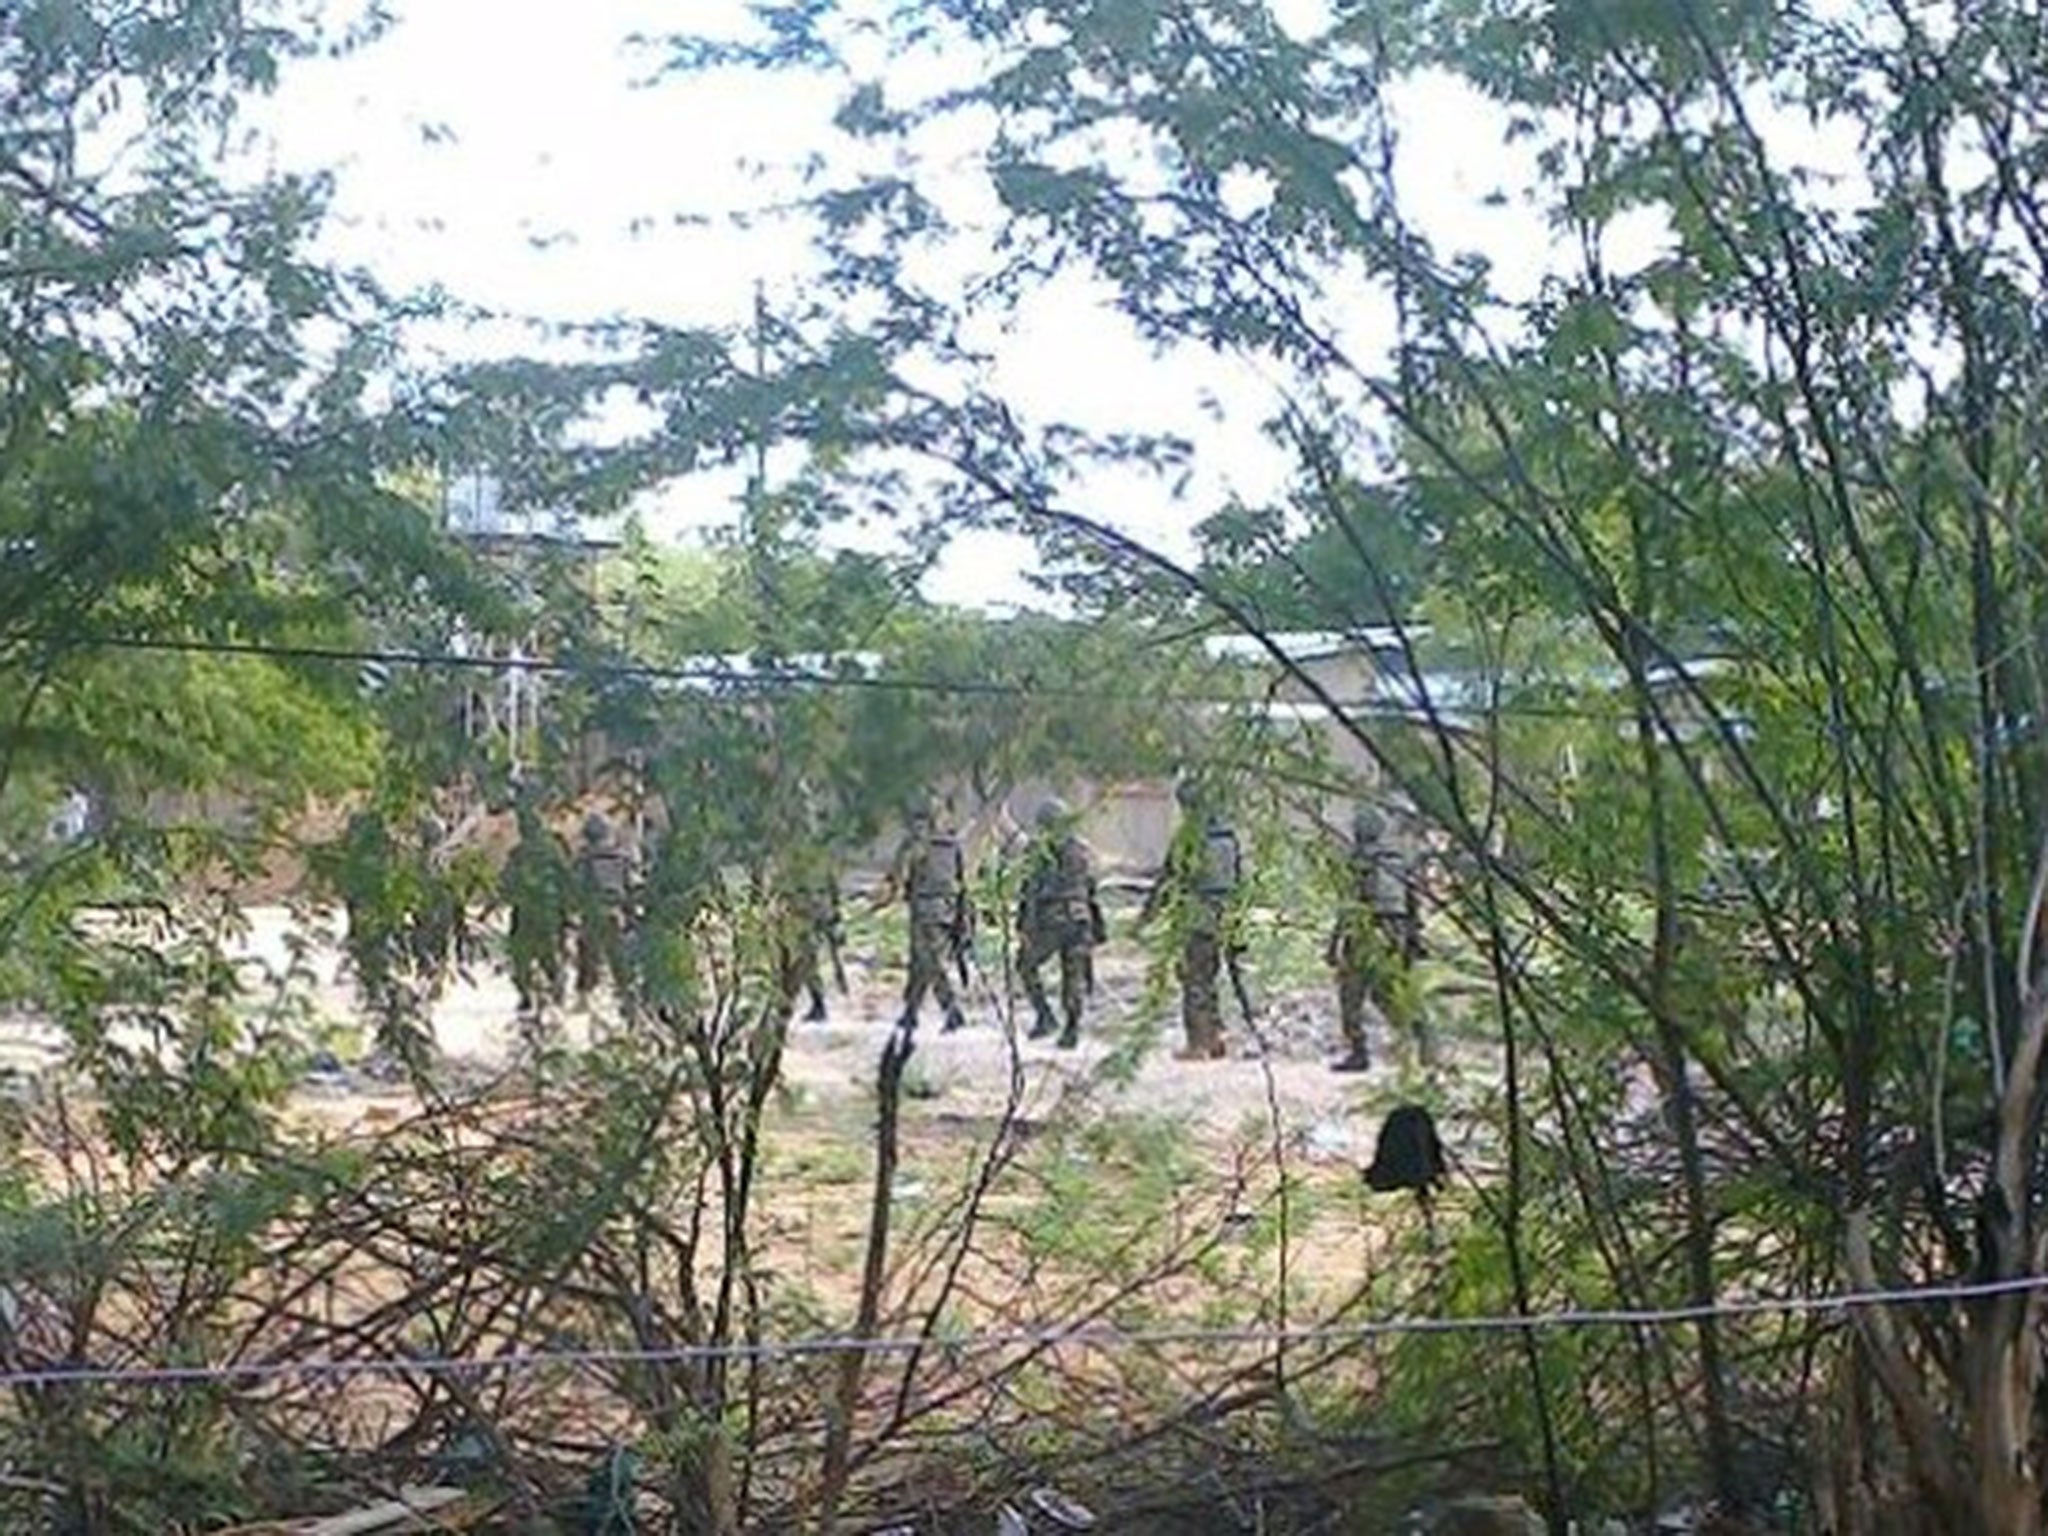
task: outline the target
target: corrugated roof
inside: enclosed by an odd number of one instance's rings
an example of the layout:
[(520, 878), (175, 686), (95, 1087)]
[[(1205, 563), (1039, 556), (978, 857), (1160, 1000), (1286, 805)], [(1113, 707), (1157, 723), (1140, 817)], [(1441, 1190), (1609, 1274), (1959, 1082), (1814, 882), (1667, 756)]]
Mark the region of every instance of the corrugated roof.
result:
[[(1208, 635), (1203, 641), (1204, 653), (1213, 661), (1254, 663), (1271, 661), (1268, 641), (1296, 663), (1350, 654), (1370, 654), (1400, 649), (1403, 630), (1393, 626), (1368, 626), (1352, 631), (1299, 631), (1277, 632), (1261, 638), (1243, 634)], [(1428, 626), (1410, 625), (1404, 631), (1411, 641), (1423, 639), (1429, 634)]]
[(711, 692), (726, 686), (763, 681), (787, 681), (826, 680), (847, 675), (874, 676), (882, 671), (885, 657), (878, 651), (796, 653), (764, 664), (748, 653), (705, 654), (688, 657), (673, 665), (673, 674), (656, 678), (651, 685), (658, 692)]

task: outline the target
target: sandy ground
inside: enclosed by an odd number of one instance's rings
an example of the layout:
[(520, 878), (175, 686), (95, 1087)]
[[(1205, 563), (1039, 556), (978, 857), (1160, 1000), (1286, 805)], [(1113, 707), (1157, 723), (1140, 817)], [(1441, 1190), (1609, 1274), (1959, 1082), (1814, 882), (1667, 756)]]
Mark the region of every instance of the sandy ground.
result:
[[(970, 992), (971, 1025), (948, 1036), (929, 1010), (908, 1075), (896, 1196), (911, 1210), (945, 1198), (963, 1182), (1006, 1107), (1013, 1049), (1023, 1069), (1023, 1120), (1044, 1123), (1059, 1114), (1066, 1094), (1084, 1088), (1095, 1106), (1166, 1117), (1186, 1124), (1214, 1171), (1214, 1182), (1195, 1197), (1229, 1197), (1233, 1166), (1267, 1183), (1276, 1121), (1289, 1167), (1335, 1197), (1295, 1246), (1294, 1279), (1316, 1294), (1347, 1295), (1374, 1263), (1387, 1221), (1406, 1219), (1406, 1196), (1368, 1196), (1359, 1179), (1385, 1111), (1414, 1088), (1403, 1052), (1376, 1038), (1384, 1064), (1364, 1075), (1333, 1075), (1326, 1064), (1337, 1048), (1333, 997), (1328, 987), (1284, 989), (1251, 981), (1261, 1017), (1257, 1040), (1231, 1007), (1225, 1015), (1233, 1056), (1221, 1062), (1177, 1060), (1179, 999), (1168, 992), (1163, 1018), (1146, 1015), (1143, 955), (1126, 941), (1098, 955), (1099, 993), (1082, 1044), (1073, 1051), (1012, 1036), (986, 980)], [(772, 1117), (763, 1232), (767, 1259), (824, 1303), (850, 1305), (867, 1224), (873, 1088), (878, 1057), (898, 1011), (902, 978), (896, 957), (861, 952), (845, 956), (851, 995), (830, 997), (831, 1016), (824, 1024), (794, 1023), (784, 1061), (784, 1088)], [(365, 1041), (360, 1010), (331, 919), (326, 935), (302, 933), (288, 908), (248, 910), (248, 933), (236, 948), (255, 999), (263, 976), (293, 969), (316, 1019)], [(515, 993), (506, 975), (491, 967), (450, 987), (432, 1012), (433, 1029), (452, 1076), (497, 1077), (519, 1054)], [(407, 1087), (348, 1070), (309, 1076), (295, 1097), (294, 1116), (343, 1132), (393, 1125), (415, 1106)], [(0, 1016), (0, 1070), (28, 1080), (61, 1070), (62, 1040), (50, 1027)], [(1457, 1083), (1484, 1089), (1491, 1073), (1482, 1053), (1453, 1063)], [(1097, 1072), (1141, 1034), (1152, 1038), (1128, 1075)], [(613, 1021), (571, 1009), (562, 1026), (572, 1044)], [(1464, 1153), (1467, 1139), (1447, 1124), (1447, 1138)], [(1015, 1014), (1028, 1019), (1020, 988)]]
[[(1157, 1037), (1128, 1081), (1097, 1084), (1098, 1102), (1190, 1119), (1220, 1139), (1257, 1121), (1269, 1127), (1275, 1106), (1290, 1138), (1313, 1160), (1365, 1162), (1373, 1128), (1400, 1090), (1402, 1054), (1376, 1039), (1382, 1064), (1366, 1075), (1339, 1076), (1326, 1068), (1338, 1042), (1333, 1000), (1327, 988), (1266, 996), (1253, 975), (1262, 1020), (1257, 1038), (1225, 1003), (1233, 1058), (1220, 1062), (1176, 1060), (1180, 1032), (1176, 997), (1165, 998), (1165, 1017), (1144, 1017), (1142, 956), (1119, 943), (1098, 956), (1099, 990), (1083, 1041), (1073, 1052), (1019, 1038), (1027, 1117), (1048, 1113), (1061, 1092), (1139, 1030)], [(865, 1100), (872, 1088), (877, 1056), (898, 1011), (902, 972), (892, 956), (852, 953), (846, 956), (850, 996), (832, 995), (827, 1023), (793, 1025), (784, 1079), (806, 1105), (831, 1121)], [(939, 1029), (936, 1010), (928, 1008), (912, 1067), (918, 1101), (929, 1111), (976, 1120), (999, 1113), (1007, 1094), (1012, 1044), (1003, 1024), (998, 980), (981, 980), (970, 995), (970, 1027), (948, 1036)], [(234, 947), (253, 990), (296, 965), (316, 1018), (343, 1027), (361, 1024), (353, 985), (337, 943), (338, 919), (330, 916), (308, 933), (285, 906), (249, 908), (247, 935)], [(514, 1058), (516, 996), (507, 975), (493, 966), (451, 986), (432, 1010), (434, 1036), (449, 1063), (491, 1072)], [(63, 1045), (53, 1029), (17, 1018), (0, 1021), (0, 1072), (36, 1078), (60, 1063)], [(562, 1026), (573, 1043), (608, 1021), (572, 1008)], [(356, 1082), (347, 1097), (379, 1098), (376, 1086)], [(1014, 1002), (1020, 1025), (1029, 1018), (1020, 989)]]

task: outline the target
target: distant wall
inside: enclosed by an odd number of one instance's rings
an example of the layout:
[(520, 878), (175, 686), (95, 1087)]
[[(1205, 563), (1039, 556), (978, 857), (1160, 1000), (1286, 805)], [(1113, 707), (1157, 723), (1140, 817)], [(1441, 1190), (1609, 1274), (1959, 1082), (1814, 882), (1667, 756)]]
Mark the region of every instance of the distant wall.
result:
[[(1080, 812), (1082, 833), (1095, 849), (1100, 869), (1109, 878), (1139, 879), (1156, 870), (1164, 859), (1178, 814), (1170, 779), (1158, 778), (1111, 781), (1026, 782), (1013, 789), (999, 805), (983, 804), (965, 783), (935, 786), (949, 798), (972, 859), (978, 861), (999, 851), (1006, 839), (1028, 830), (1045, 799), (1056, 792)], [(1340, 704), (1356, 704), (1372, 695), (1373, 656), (1361, 648), (1304, 657), (1300, 668)], [(1369, 753), (1349, 733), (1324, 720), (1310, 718), (1290, 727), (1322, 737), (1335, 779), (1372, 786), (1379, 777)], [(155, 797), (151, 808), (164, 820), (197, 820), (230, 827), (246, 821), (246, 811), (229, 795)], [(610, 748), (595, 732), (584, 741), (576, 799), (587, 802), (606, 800)], [(857, 884), (880, 878), (902, 837), (901, 826), (888, 828), (871, 846), (847, 854), (846, 873)], [(462, 842), (483, 845), (499, 855), (513, 840), (510, 819), (501, 812), (465, 829)], [(1271, 685), (1264, 696), (1281, 705), (1316, 703), (1299, 681), (1254, 664), (1250, 675)], [(1331, 795), (1323, 804), (1302, 812), (1303, 831), (1314, 818), (1335, 829), (1349, 822), (1348, 795)], [(268, 893), (287, 889), (298, 876), (296, 861), (282, 857), (260, 886)], [(308, 828), (325, 837), (338, 832), (343, 816), (331, 806), (307, 818)], [(573, 837), (580, 815), (563, 812), (563, 830)], [(623, 826), (632, 819), (613, 810)]]
[[(964, 786), (955, 786), (948, 796), (971, 863), (999, 854), (1005, 837), (1028, 831), (1045, 800), (1056, 793), (1080, 814), (1080, 830), (1095, 852), (1099, 872), (1107, 879), (1146, 879), (1162, 865), (1179, 815), (1173, 782), (1165, 777), (1102, 782), (1084, 780), (1061, 783), (1030, 781), (1017, 785), (999, 804), (984, 804)], [(1334, 732), (1328, 744), (1335, 775), (1370, 786), (1380, 779), (1368, 752), (1347, 733)], [(857, 882), (879, 879), (904, 834), (893, 827), (872, 845), (849, 857), (846, 871)], [(1317, 818), (1330, 829), (1348, 826), (1351, 796), (1335, 794), (1313, 808), (1304, 806), (1298, 816), (1305, 837)]]
[[(1358, 704), (1371, 697), (1376, 670), (1371, 654), (1363, 650), (1347, 650), (1298, 660), (1297, 664), (1306, 677), (1340, 704)], [(1298, 703), (1315, 701), (1315, 696), (1303, 681), (1283, 674), (1275, 679), (1272, 697), (1281, 702)]]

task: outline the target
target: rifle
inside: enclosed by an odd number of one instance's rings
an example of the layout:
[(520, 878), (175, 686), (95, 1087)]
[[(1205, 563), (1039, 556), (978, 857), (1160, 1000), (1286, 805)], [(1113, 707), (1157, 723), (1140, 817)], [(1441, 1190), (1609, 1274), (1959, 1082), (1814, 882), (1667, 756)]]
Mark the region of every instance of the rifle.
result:
[(835, 921), (825, 928), (823, 935), (830, 963), (833, 979), (837, 990), (843, 998), (851, 995), (842, 955), (842, 932), (839, 924)]
[(983, 971), (969, 944), (961, 947), (955, 951), (962, 981), (964, 1001), (993, 1008), (997, 1029), (1008, 1030), (1010, 1017), (1009, 990), (1011, 967), (1011, 946), (1009, 933), (1005, 925), (1003, 936), (1005, 983), (1004, 992), (999, 995), (990, 979)]
[(1095, 995), (1096, 981), (1093, 957), (1095, 947), (1106, 944), (1108, 937), (1106, 919), (1098, 897), (1091, 888), (1088, 901), (1090, 945), (1083, 950), (1083, 976), (1086, 995), (1091, 998)]
[(1247, 1027), (1256, 1031), (1257, 1019), (1242, 972), (1240, 958), (1243, 951), (1242, 945), (1234, 943), (1225, 943), (1223, 949), (1224, 968)]
[(971, 989), (970, 959), (973, 936), (973, 912), (963, 892), (957, 902), (955, 916), (951, 929), (953, 955), (963, 989)]
[(1021, 922), (1012, 921), (1013, 916), (1007, 904), (1000, 904), (996, 910), (1003, 918), (1000, 929), (1003, 985), (1000, 1000), (1000, 1017), (1005, 1030), (1011, 1027), (1014, 1007), (1016, 967), (1014, 949), (1016, 934), (1021, 928)]

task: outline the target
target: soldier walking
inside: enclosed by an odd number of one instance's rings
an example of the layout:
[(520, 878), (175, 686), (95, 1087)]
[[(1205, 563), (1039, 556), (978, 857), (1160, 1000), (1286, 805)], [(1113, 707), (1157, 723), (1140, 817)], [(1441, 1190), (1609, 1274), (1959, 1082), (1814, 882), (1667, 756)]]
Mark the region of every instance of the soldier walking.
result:
[(1204, 804), (1193, 783), (1184, 780), (1176, 792), (1183, 813), (1164, 865), (1145, 901), (1139, 921), (1142, 927), (1164, 908), (1178, 924), (1181, 949), (1178, 966), (1186, 1041), (1183, 1060), (1220, 1059), (1227, 1054), (1218, 989), (1219, 974), (1229, 958), (1231, 908), (1242, 879), (1242, 857), (1236, 833), (1218, 807)]
[(570, 914), (570, 876), (568, 852), (559, 836), (547, 825), (531, 795), (522, 792), (515, 811), (519, 837), (503, 869), (501, 892), (509, 909), (508, 956), (521, 1016), (534, 1023), (563, 1002), (563, 947)]
[(1098, 897), (1091, 850), (1078, 833), (1067, 805), (1055, 797), (1042, 806), (1036, 817), (1037, 833), (1027, 850), (1017, 913), (1020, 942), (1018, 964), (1034, 1015), (1030, 1038), (1046, 1038), (1057, 1028), (1040, 975), (1047, 960), (1058, 957), (1063, 1025), (1057, 1042), (1063, 1050), (1077, 1047), (1085, 999), (1092, 989), (1092, 952), (1107, 936)]
[(579, 1001), (586, 1003), (608, 973), (623, 1016), (630, 1014), (629, 982), (624, 961), (632, 865), (628, 850), (620, 845), (609, 818), (593, 810), (584, 821), (578, 860), (579, 904), (576, 955), (576, 987)]
[(901, 1027), (914, 1030), (925, 995), (934, 994), (943, 1012), (946, 1033), (963, 1027), (965, 1019), (949, 973), (949, 965), (966, 944), (969, 932), (969, 913), (964, 855), (958, 835), (938, 824), (930, 800), (920, 798), (907, 812), (907, 835), (876, 905), (882, 905), (900, 895), (907, 901), (909, 922), (907, 975)]
[(1419, 906), (1410, 867), (1390, 836), (1385, 816), (1374, 806), (1362, 802), (1355, 808), (1340, 911), (1325, 954), (1336, 973), (1340, 1020), (1346, 1052), (1331, 1068), (1339, 1072), (1363, 1072), (1371, 1065), (1365, 1013), (1369, 1001), (1395, 1034), (1413, 1033), (1422, 1061), (1434, 1061), (1434, 1051), (1413, 1004), (1410, 971), (1420, 948)]
[(823, 970), (828, 958), (843, 994), (846, 988), (839, 957), (843, 936), (840, 890), (833, 870), (821, 861), (819, 867), (800, 875), (792, 899), (795, 938), (790, 960), (790, 1000), (792, 1007), (799, 989), (808, 996), (807, 1022), (822, 1023), (828, 1016)]
[(778, 937), (779, 975), (785, 1012), (793, 1013), (800, 997), (808, 996), (807, 1022), (822, 1023), (827, 1017), (824, 965), (828, 958), (841, 995), (846, 995), (847, 985), (840, 954), (843, 936), (840, 890), (833, 858), (830, 827), (819, 795), (809, 784), (798, 785), (796, 811), (806, 835), (794, 841), (773, 867), (772, 877), (782, 916)]

